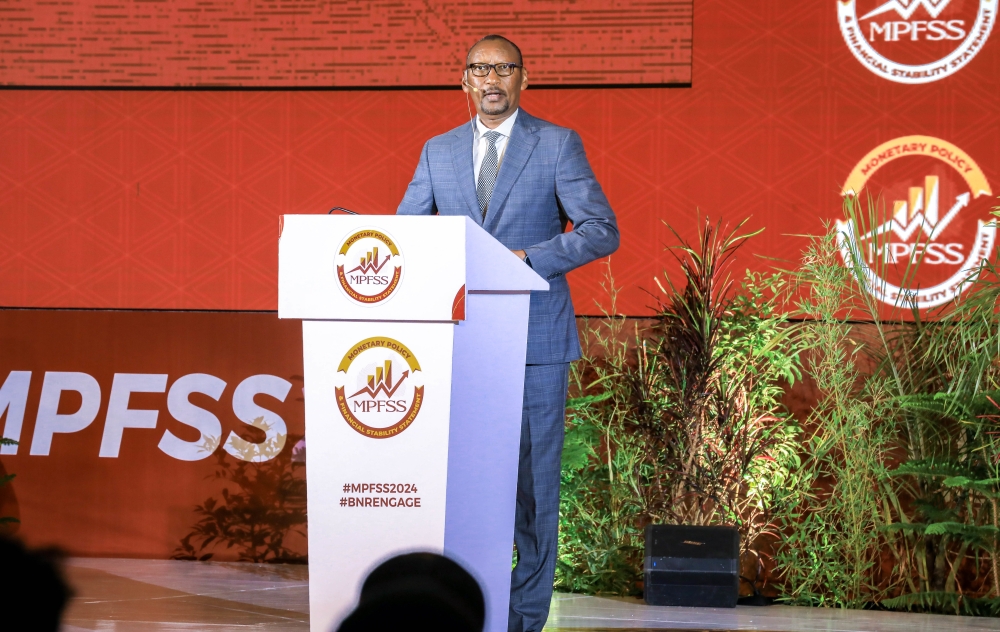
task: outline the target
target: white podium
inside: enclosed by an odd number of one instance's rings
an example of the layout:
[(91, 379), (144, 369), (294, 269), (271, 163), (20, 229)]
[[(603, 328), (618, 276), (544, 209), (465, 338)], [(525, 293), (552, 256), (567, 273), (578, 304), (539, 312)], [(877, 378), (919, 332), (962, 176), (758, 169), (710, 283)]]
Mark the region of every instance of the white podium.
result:
[(515, 500), (530, 290), (547, 290), (549, 284), (470, 219), (463, 217), (284, 215), (279, 242), (279, 318), (303, 319), (311, 632), (330, 632), (354, 607), (366, 574), (384, 560), (403, 552), (434, 551), (458, 561), (476, 577), (485, 593), (487, 631), (506, 632), (507, 624)]

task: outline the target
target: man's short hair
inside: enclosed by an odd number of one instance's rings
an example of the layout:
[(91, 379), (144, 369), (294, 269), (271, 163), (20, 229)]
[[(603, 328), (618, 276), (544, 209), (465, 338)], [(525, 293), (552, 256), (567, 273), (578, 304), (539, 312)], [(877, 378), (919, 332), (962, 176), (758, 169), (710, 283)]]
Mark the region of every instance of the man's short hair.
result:
[(523, 65), (523, 57), (520, 49), (515, 43), (503, 36), (498, 34), (488, 34), (476, 42), (468, 51), (466, 63), (468, 65), (472, 50), (481, 43), (488, 41), (503, 41), (513, 47), (517, 54), (519, 64)]

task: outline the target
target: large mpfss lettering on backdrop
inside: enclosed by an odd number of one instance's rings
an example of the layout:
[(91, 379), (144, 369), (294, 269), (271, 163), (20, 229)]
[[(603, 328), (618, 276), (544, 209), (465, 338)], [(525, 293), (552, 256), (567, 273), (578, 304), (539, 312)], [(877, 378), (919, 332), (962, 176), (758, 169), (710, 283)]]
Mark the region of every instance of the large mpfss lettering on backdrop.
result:
[[(98, 456), (118, 459), (125, 429), (157, 429), (161, 411), (157, 409), (138, 409), (128, 407), (131, 396), (138, 393), (167, 394), (167, 411), (172, 419), (197, 432), (197, 438), (190, 440), (180, 438), (169, 429), (164, 429), (157, 446), (160, 451), (177, 460), (195, 461), (210, 457), (223, 441), (222, 424), (216, 414), (193, 403), (190, 396), (198, 393), (219, 402), (227, 386), (226, 380), (204, 373), (193, 373), (178, 377), (167, 389), (169, 374), (114, 373), (109, 396), (104, 401), (99, 381), (86, 372), (47, 371), (42, 375), (41, 395), (32, 404), (37, 411), (28, 453), (33, 456), (49, 456), (54, 436), (77, 433), (89, 427), (97, 418), (102, 406), (106, 411)], [(248, 442), (231, 430), (223, 444), (226, 452), (241, 460), (260, 462), (270, 460), (283, 449), (287, 436), (287, 425), (279, 415), (254, 403), (255, 395), (266, 394), (283, 403), (292, 384), (282, 378), (267, 374), (251, 376), (240, 382), (232, 392), (232, 412), (241, 421), (264, 432), (265, 440), (261, 443)], [(17, 455), (22, 438), (22, 430), (33, 375), (33, 371), (11, 371), (0, 387), (0, 412), (7, 411), (2, 436), (19, 443), (0, 446), (0, 454)], [(80, 400), (76, 412), (60, 413), (64, 399), (73, 396)]]
[[(294, 450), (303, 451), (301, 329), (278, 320), (275, 314), (149, 312), (0, 310), (0, 424), (4, 436), (20, 443), (0, 447), (0, 470), (17, 475), (13, 485), (0, 489), (0, 514), (20, 518), (19, 535), (35, 545), (55, 544), (73, 554), (165, 557), (183, 553), (181, 542), (204, 515), (195, 509), (211, 499), (223, 506), (223, 488), (237, 494), (240, 486), (234, 477), (218, 477), (219, 472), (241, 471), (256, 482), (258, 498), (274, 504), (274, 483), (255, 477), (254, 468), (266, 468), (267, 474), (304, 478), (304, 468), (278, 472)], [(218, 559), (235, 559), (241, 551), (223, 546), (198, 551)], [(305, 554), (305, 538), (290, 533), (281, 550)]]

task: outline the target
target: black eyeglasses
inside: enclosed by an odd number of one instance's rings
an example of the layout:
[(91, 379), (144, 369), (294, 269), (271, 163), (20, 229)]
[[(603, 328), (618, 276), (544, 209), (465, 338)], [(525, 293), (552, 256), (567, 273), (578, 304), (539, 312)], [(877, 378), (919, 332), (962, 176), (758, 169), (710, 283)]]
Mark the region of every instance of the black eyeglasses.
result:
[(488, 76), (491, 70), (495, 70), (496, 74), (500, 77), (506, 77), (512, 75), (515, 69), (523, 67), (523, 64), (509, 63), (488, 64), (484, 63), (472, 63), (466, 67), (471, 70), (473, 75), (480, 78)]

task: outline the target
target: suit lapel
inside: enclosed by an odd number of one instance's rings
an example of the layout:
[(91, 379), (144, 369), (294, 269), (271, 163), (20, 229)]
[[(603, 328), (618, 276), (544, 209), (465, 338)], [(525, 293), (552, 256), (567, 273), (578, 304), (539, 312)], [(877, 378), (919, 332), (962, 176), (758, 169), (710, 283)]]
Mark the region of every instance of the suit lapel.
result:
[(473, 137), (471, 126), (464, 126), (453, 139), (451, 148), (453, 164), (457, 178), (457, 182), (468, 207), (468, 214), (481, 226), (483, 222), (476, 195), (472, 149)]
[(495, 185), (491, 195), (484, 227), (487, 231), (492, 232), (502, 213), (503, 206), (513, 186), (527, 162), (538, 141), (531, 124), (532, 118), (522, 109), (518, 114), (503, 158)]

